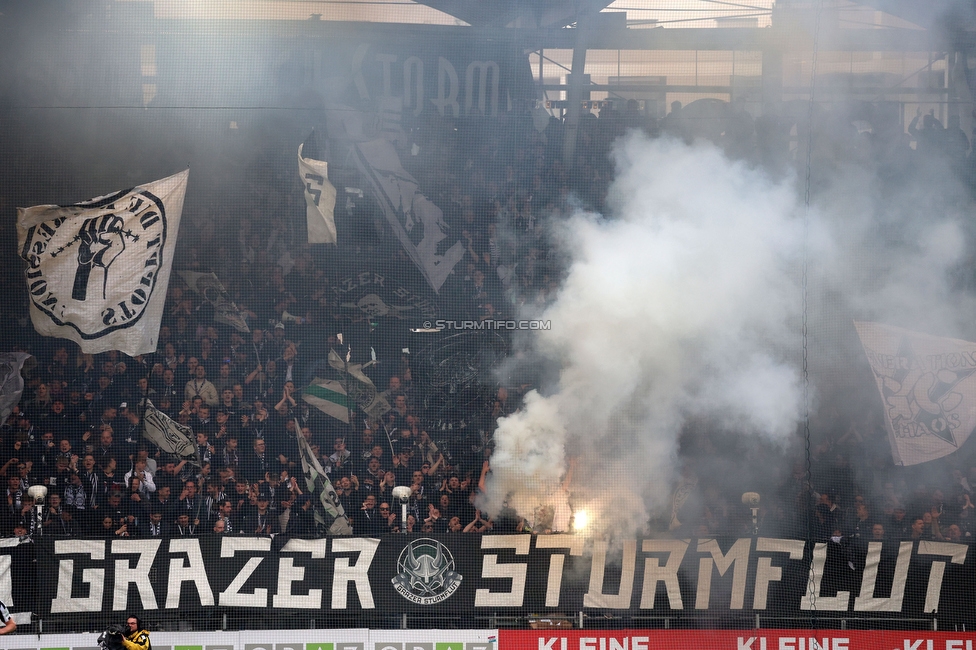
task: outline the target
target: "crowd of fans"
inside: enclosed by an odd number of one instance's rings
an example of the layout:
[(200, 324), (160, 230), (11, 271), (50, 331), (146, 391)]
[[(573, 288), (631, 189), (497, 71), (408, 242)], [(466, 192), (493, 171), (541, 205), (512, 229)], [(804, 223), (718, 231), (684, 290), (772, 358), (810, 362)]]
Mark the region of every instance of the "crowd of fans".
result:
[[(482, 531), (488, 525), (470, 499), (480, 475), (449, 464), (407, 405), (409, 386), (392, 377), (387, 395), (394, 407), (382, 421), (362, 418), (363, 428), (355, 437), (327, 425), (325, 416), (296, 399), (295, 343), (253, 329), (248, 353), (239, 355), (248, 375), (235, 372), (232, 349), (215, 357), (208, 352), (214, 343), (201, 327), (200, 338), (191, 337), (187, 351), (164, 332), (163, 353), (126, 360), (115, 354), (69, 356), (67, 346), (58, 345), (49, 361), (28, 371), (27, 392), (3, 429), (4, 463), (0, 469), (7, 482), (3, 526), (6, 534), (31, 535), (40, 525), (47, 534), (119, 537), (241, 533), (314, 535), (313, 504), (303, 477), (295, 430), (298, 425), (325, 467), (357, 534), (377, 534), (405, 528), (409, 531)], [(163, 454), (142, 435), (141, 413), (145, 399), (194, 430), (200, 462)], [(413, 493), (406, 522), (399, 521), (400, 508), (391, 509), (393, 486), (409, 485)], [(39, 483), (49, 489), (39, 520), (28, 488)], [(241, 343), (234, 334), (228, 344)]]
[[(216, 272), (250, 324), (250, 334), (216, 323), (213, 308), (172, 275), (156, 353), (132, 358), (113, 351), (91, 357), (65, 341), (37, 338), (25, 322), (18, 345), (36, 358), (26, 369), (23, 399), (0, 430), (0, 472), (7, 484), (0, 529), (4, 535), (31, 536), (39, 525), (46, 534), (121, 537), (250, 534), (315, 535), (314, 501), (304, 482), (296, 435), (307, 438), (326, 470), (356, 534), (371, 535), (402, 531), (443, 533), (530, 530), (515, 518), (492, 518), (478, 509), (476, 495), (488, 472), (494, 421), (514, 410), (530, 382), (491, 388), (495, 398), (474, 407), (468, 433), (428, 433), (422, 386), (415, 385), (408, 355), (381, 359), (375, 379), (392, 409), (378, 419), (354, 411), (348, 425), (311, 407), (299, 396), (310, 378), (309, 369), (329, 349), (342, 349), (336, 335), (363, 314), (340, 309), (333, 287), (337, 279), (333, 260), (301, 242), (304, 204), (291, 161), (262, 160), (248, 167), (246, 203), (216, 215), (218, 232), (238, 232), (237, 240), (203, 232), (181, 239), (176, 267)], [(628, 129), (642, 129), (650, 136), (711, 137), (731, 156), (782, 173), (802, 146), (802, 124), (774, 110), (755, 120), (735, 105), (725, 107), (725, 128), (712, 134), (679, 104), (661, 121), (642, 115), (633, 103), (584, 117), (574, 164), (563, 164), (562, 123), (554, 117), (541, 131), (528, 113), (506, 115), (496, 120), (454, 120), (435, 116), (407, 133), (402, 161), (438, 206), (467, 251), (440, 295), (461, 318), (495, 318), (552, 302), (560, 280), (559, 255), (543, 224), (579, 203), (600, 211), (613, 173), (610, 145)], [(916, 484), (881, 456), (868, 457), (862, 435), (852, 432), (840, 437), (817, 433), (809, 474), (803, 463), (770, 478), (757, 524), (732, 494), (724, 494), (690, 464), (679, 485), (669, 528), (674, 535), (737, 535), (754, 531), (827, 540), (931, 539), (969, 542), (975, 533), (976, 461), (958, 456), (945, 464), (941, 482)], [(912, 173), (913, 156), (935, 153), (966, 179), (969, 142), (954, 120), (946, 130), (929, 114), (902, 133), (880, 119), (872, 130), (860, 131), (841, 115), (819, 115), (818, 126), (835, 134), (822, 139), (824, 149), (839, 141), (893, 174)], [(342, 201), (336, 208), (340, 250), (352, 250), (361, 259), (395, 259), (403, 256), (382, 215), (367, 199)], [(146, 399), (194, 431), (201, 465), (164, 454), (142, 436), (142, 413)], [(40, 519), (27, 488), (40, 483), (49, 488)], [(406, 519), (390, 491), (397, 486), (411, 487)], [(854, 138), (837, 137), (837, 122), (853, 130)], [(701, 441), (696, 452), (720, 454)], [(813, 164), (829, 155), (819, 149)]]

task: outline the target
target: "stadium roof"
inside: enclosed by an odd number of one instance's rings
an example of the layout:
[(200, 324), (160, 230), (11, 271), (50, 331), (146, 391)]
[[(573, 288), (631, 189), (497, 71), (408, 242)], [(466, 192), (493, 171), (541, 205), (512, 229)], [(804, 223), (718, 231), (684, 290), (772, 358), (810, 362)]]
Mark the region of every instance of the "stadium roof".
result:
[[(418, 24), (467, 25), (478, 27), (562, 27), (576, 23), (577, 16), (599, 12), (619, 12), (619, 19), (626, 15), (627, 27), (719, 27), (768, 26), (774, 8), (808, 10), (819, 6), (820, 0), (359, 0), (92, 0), (77, 4), (54, 0), (36, 0), (30, 5), (64, 5), (66, 11), (78, 12), (80, 6), (123, 4), (151, 6), (156, 18), (178, 19), (309, 20)], [(862, 10), (864, 16), (879, 10), (889, 16), (869, 18), (867, 27), (885, 25), (893, 18), (924, 28), (951, 25), (955, 28), (971, 29), (974, 24), (972, 5), (964, 0), (932, 0), (923, 3), (915, 0), (823, 0), (824, 9), (841, 11)], [(14, 7), (18, 1), (0, 0), (0, 9)]]

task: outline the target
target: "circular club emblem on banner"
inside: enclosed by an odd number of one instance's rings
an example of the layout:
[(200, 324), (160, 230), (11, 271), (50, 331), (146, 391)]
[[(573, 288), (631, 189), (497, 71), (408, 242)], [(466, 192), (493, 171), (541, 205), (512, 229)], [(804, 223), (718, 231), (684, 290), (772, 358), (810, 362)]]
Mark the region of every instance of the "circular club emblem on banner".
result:
[(421, 538), (410, 542), (400, 554), (397, 565), (398, 573), (392, 581), (397, 592), (410, 602), (421, 605), (432, 605), (448, 599), (460, 586), (462, 576), (456, 572), (454, 559), (448, 548), (436, 540), (428, 538)]
[(83, 208), (76, 217), (51, 219), (32, 227), (26, 241), (24, 257), (28, 264), (26, 275), (32, 304), (57, 324), (73, 327), (84, 339), (94, 339), (136, 324), (143, 314), (155, 290), (157, 274), (162, 266), (164, 246), (166, 242), (166, 221), (163, 202), (147, 190), (123, 192), (72, 207)]

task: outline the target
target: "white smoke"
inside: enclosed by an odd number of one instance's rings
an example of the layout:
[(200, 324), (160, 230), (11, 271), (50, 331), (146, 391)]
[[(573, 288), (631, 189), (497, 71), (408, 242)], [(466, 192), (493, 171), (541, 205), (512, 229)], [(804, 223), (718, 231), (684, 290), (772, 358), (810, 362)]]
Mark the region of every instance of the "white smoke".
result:
[[(927, 215), (922, 228), (913, 216), (884, 215), (863, 184), (868, 174), (841, 176), (820, 212), (802, 207), (794, 181), (771, 181), (763, 172), (728, 160), (710, 144), (689, 145), (631, 135), (616, 146), (617, 175), (611, 190), (611, 218), (579, 212), (558, 228), (558, 237), (571, 259), (558, 298), (543, 315), (553, 327), (538, 334), (535, 351), (560, 367), (558, 383), (546, 396), (531, 392), (520, 411), (499, 421), (483, 507), (494, 514), (506, 503), (531, 522), (540, 506), (567, 498), (560, 488), (570, 456), (580, 458), (572, 486), (573, 508), (588, 510), (593, 533), (631, 534), (642, 531), (651, 515), (666, 514), (678, 469), (677, 444), (683, 427), (691, 421), (718, 423), (726, 429), (786, 447), (793, 441), (804, 412), (801, 371), (802, 263), (808, 260), (808, 294), (819, 318), (837, 322), (817, 325), (828, 339), (818, 341), (819, 362), (835, 363), (846, 354), (842, 371), (851, 376), (854, 356), (839, 341), (852, 338), (851, 315), (952, 335), (960, 328), (960, 303), (950, 299), (945, 276), (964, 252), (960, 230), (951, 217)], [(879, 236), (879, 221), (904, 221), (888, 225), (885, 236), (907, 240), (896, 244)]]
[(799, 273), (803, 241), (803, 223), (792, 186), (775, 183), (743, 165), (730, 163), (715, 148), (633, 136), (621, 143), (616, 150), (618, 174), (612, 189), (613, 220), (578, 212), (560, 230), (560, 237), (573, 258), (556, 302), (543, 315), (553, 326), (539, 337), (539, 351), (562, 366), (557, 390), (549, 397), (530, 392), (521, 411), (499, 422), (484, 507), (496, 513), (504, 501), (530, 520), (539, 505), (552, 500), (564, 472), (568, 452), (581, 458), (573, 490), (583, 493), (595, 525), (625, 533), (641, 530), (647, 519), (642, 496), (647, 493), (656, 507), (669, 499), (678, 435), (688, 417), (717, 415), (741, 429), (783, 440), (793, 434), (802, 410), (802, 387), (796, 367), (786, 356), (796, 337), (800, 308)]

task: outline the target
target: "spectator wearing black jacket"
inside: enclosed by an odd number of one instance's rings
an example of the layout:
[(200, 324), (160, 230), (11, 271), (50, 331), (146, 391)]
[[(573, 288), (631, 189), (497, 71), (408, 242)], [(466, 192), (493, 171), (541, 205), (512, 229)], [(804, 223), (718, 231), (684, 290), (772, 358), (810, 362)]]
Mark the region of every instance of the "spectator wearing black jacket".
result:
[(301, 494), (296, 497), (290, 511), (290, 515), (285, 533), (289, 536), (302, 537), (307, 538), (317, 536), (316, 523), (314, 517), (313, 506), (310, 495), (305, 494)]
[(376, 495), (368, 494), (365, 498), (361, 508), (353, 513), (353, 530), (356, 535), (373, 536), (377, 536), (389, 531), (388, 522), (376, 507), (377, 503)]

